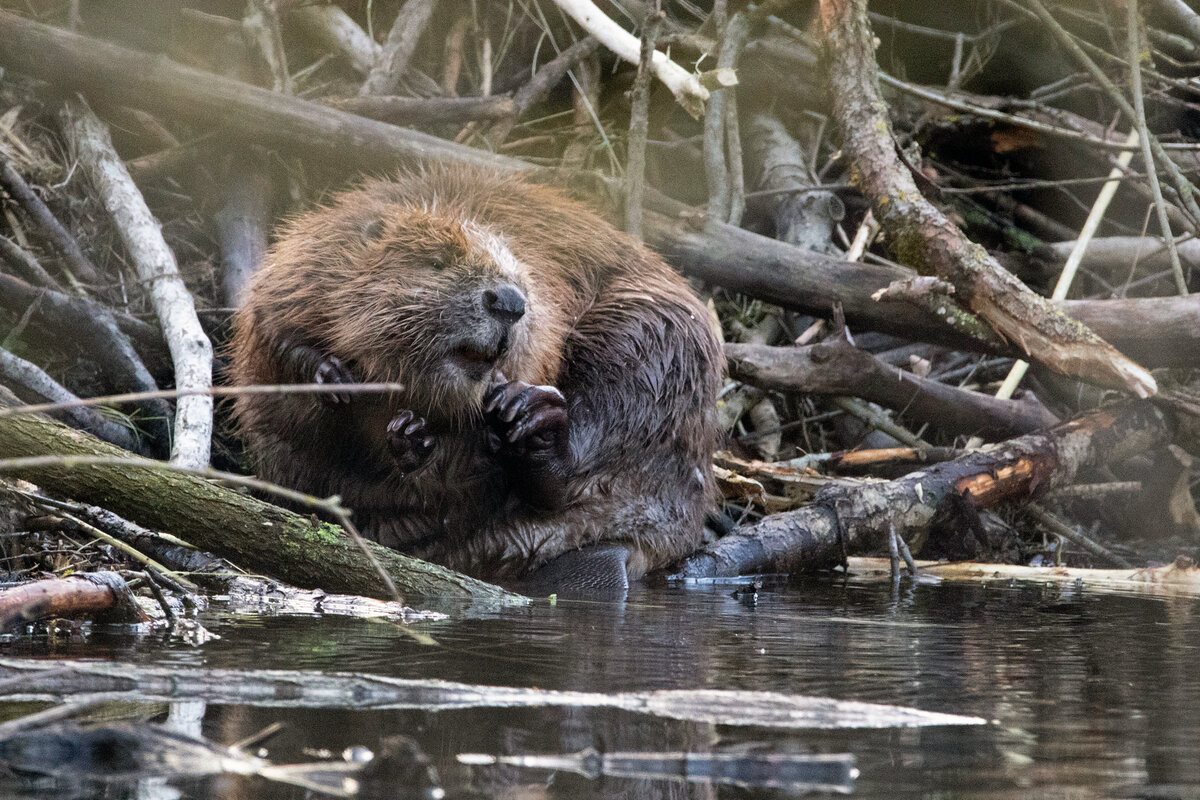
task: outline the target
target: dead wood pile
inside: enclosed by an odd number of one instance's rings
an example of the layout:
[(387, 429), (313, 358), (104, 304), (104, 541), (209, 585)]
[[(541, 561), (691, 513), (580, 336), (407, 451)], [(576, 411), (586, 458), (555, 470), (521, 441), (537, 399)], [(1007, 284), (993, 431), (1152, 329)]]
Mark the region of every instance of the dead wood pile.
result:
[[(1200, 451), (1200, 197), (1200, 17), (1180, 3), (1071, 4), (1034, 0), (982, 0), (938, 5), (909, 0), (869, 7), (866, 0), (761, 3), (544, 0), (521, 2), (182, 0), (176, 2), (0, 0), (0, 381), (26, 403), (57, 403), (56, 418), (139, 456), (169, 460), (179, 468), (242, 471), (242, 451), (209, 387), (221, 384), (228, 321), (278, 219), (361, 176), (424, 160), (486, 163), (570, 187), (663, 254), (710, 301), (724, 333), (730, 376), (718, 410), (729, 440), (718, 460), (727, 518), (740, 529), (680, 567), (688, 575), (818, 567), (879, 546), (890, 526), (929, 556), (1109, 567), (1200, 555), (1194, 454)], [(26, 579), (79, 563), (125, 559), (64, 520), (63, 501), (103, 504), (121, 492), (90, 492), (103, 467), (4, 466), (10, 503), (0, 569)], [(111, 510), (179, 535), (195, 526), (171, 523), (171, 508), (196, 509), (164, 495), (151, 515), (130, 498)], [(0, 423), (0, 457), (25, 456), (20, 415)], [(186, 393), (80, 406), (73, 399), (173, 388)], [(310, 586), (319, 579), (280, 564), (281, 576)]]

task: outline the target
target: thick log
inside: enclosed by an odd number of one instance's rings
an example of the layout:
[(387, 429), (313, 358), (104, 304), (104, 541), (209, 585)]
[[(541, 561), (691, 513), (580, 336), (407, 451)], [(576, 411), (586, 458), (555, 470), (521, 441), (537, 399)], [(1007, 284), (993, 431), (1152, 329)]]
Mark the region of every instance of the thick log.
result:
[(0, 11), (0, 37), (6, 44), (0, 51), (0, 64), (97, 99), (222, 128), (218, 141), (282, 145), (318, 156), (323, 160), (358, 167), (392, 167), (406, 160), (470, 162), (512, 168), (525, 167), (522, 163), (451, 143), (423, 133), (366, 119), (175, 63), (164, 56), (143, 53), (28, 20), (6, 11)]
[(771, 516), (720, 539), (716, 544), (686, 559), (674, 575), (679, 578), (728, 576), (766, 571), (799, 571), (831, 566), (841, 561), (844, 552), (858, 553), (879, 547), (891, 525), (918, 550), (934, 521), (968, 516), (1004, 501), (1030, 499), (1071, 481), (1082, 467), (1116, 461), (1165, 441), (1169, 432), (1162, 416), (1149, 403), (1136, 403), (1111, 411), (1097, 411), (1044, 433), (1031, 434), (970, 453), (893, 481), (856, 483), (834, 482), (819, 491), (810, 507)]
[(732, 377), (767, 389), (830, 395), (847, 395), (861, 398), (904, 413), (907, 417), (931, 424), (945, 432), (1001, 439), (1053, 426), (1059, 420), (1039, 403), (999, 399), (988, 395), (956, 388), (894, 367), (855, 347), (843, 338), (835, 337), (818, 344), (802, 347), (778, 347), (750, 344), (725, 344), (725, 352)]
[[(20, 476), (52, 492), (102, 506), (148, 528), (170, 532), (197, 547), (226, 558), (244, 568), (273, 575), (301, 588), (320, 588), (333, 592), (389, 598), (388, 590), (372, 564), (339, 527), (282, 509), (199, 476), (164, 469), (167, 465), (145, 459), (146, 467), (129, 464), (129, 453), (40, 415), (0, 415), (0, 460), (44, 456), (61, 457), (61, 462), (17, 469), (0, 463), (0, 471)], [(499, 588), (407, 556), (370, 542), (367, 547), (407, 601), (507, 603), (520, 598)], [(71, 464), (71, 457), (124, 459), (120, 464)], [(13, 405), (12, 396), (3, 391), (0, 404)]]

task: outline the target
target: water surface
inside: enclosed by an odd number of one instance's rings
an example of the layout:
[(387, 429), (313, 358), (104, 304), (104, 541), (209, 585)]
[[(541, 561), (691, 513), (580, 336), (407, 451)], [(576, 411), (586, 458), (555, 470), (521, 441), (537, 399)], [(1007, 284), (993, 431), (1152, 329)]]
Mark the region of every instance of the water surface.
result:
[[(95, 659), (211, 667), (335, 670), (485, 684), (608, 692), (698, 688), (766, 690), (892, 704), (994, 719), (988, 726), (881, 730), (787, 731), (680, 723), (620, 711), (558, 709), (364, 712), (211, 706), (204, 712), (202, 732), (218, 742), (232, 743), (278, 720), (288, 728), (266, 745), (269, 758), (280, 763), (310, 760), (315, 749), (337, 753), (353, 744), (375, 749), (386, 735), (403, 734), (414, 738), (435, 763), (451, 796), (473, 781), (479, 796), (517, 798), (775, 797), (779, 792), (608, 778), (592, 781), (561, 773), (512, 768), (471, 774), (453, 761), (456, 753), (563, 753), (593, 746), (605, 751), (706, 751), (745, 748), (784, 752), (855, 753), (860, 773), (853, 796), (868, 798), (1200, 797), (1200, 628), (1194, 619), (1199, 601), (1092, 593), (1071, 587), (954, 584), (886, 585), (827, 580), (760, 590), (755, 604), (731, 596), (734, 586), (638, 587), (625, 602), (540, 604), (421, 625), (438, 646), (422, 646), (387, 623), (332, 617), (244, 618), (210, 611), (203, 621), (222, 638), (194, 647), (165, 638), (133, 638), (98, 628), (85, 640), (48, 643), (29, 639), (3, 646), (5, 656)], [(305, 791), (252, 778), (226, 778), (176, 784), (183, 797), (303, 798)]]

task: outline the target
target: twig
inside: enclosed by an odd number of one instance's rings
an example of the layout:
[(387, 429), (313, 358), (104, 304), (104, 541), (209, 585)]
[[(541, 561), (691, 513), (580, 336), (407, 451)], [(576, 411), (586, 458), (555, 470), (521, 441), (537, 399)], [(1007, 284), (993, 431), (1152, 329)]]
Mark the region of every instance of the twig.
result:
[(64, 265), (77, 279), (92, 284), (100, 284), (103, 280), (95, 267), (83, 253), (76, 239), (59, 221), (41, 199), (28, 185), (7, 159), (0, 155), (0, 185), (20, 206), (30, 220), (64, 260)]
[(303, 5), (290, 11), (286, 21), (295, 23), (302, 33), (326, 48), (343, 55), (357, 72), (367, 75), (378, 59), (381, 48), (341, 7), (334, 3)]
[[(75, 138), (82, 162), (88, 170), (108, 212), (113, 219), (141, 280), (145, 282), (172, 355), (177, 386), (186, 389), (211, 387), (213, 348), (196, 316), (193, 300), (179, 275), (174, 256), (162, 237), (161, 229), (113, 148), (106, 127), (83, 102), (71, 101), (63, 110), (64, 122)], [(212, 428), (212, 398), (200, 394), (182, 398), (177, 405), (172, 448), (172, 462), (182, 466), (199, 467), (207, 464), (210, 456)]]
[[(1132, 124), (1137, 125), (1138, 115), (1134, 108), (1091, 57), (1089, 57), (1066, 29), (1062, 27), (1039, 0), (1025, 0), (1036, 15), (1050, 30), (1056, 38), (1078, 63), (1083, 66)], [(1151, 135), (1149, 142), (1154, 155), (1169, 174), (1187, 213), (1191, 217), (1193, 228), (1200, 223), (1200, 208), (1194, 196), (1193, 187), (1169, 156), (1155, 137)]]
[(6, 349), (0, 348), (0, 377), (10, 384), (10, 389), (14, 384), (55, 404), (66, 403), (62, 410), (72, 426), (89, 432), (106, 441), (133, 452), (142, 452), (135, 434), (128, 428), (103, 416), (89, 408), (78, 405), (80, 399), (57, 382), (36, 365), (17, 356)]
[[(640, 63), (640, 42), (602, 12), (591, 0), (553, 0), (557, 5), (589, 33), (594, 35), (602, 44), (623, 60), (632, 64)], [(671, 92), (688, 113), (697, 118), (703, 113), (704, 107), (709, 98), (709, 91), (703, 87), (695, 76), (672, 61), (663, 53), (654, 51), (652, 65), (655, 75)]]
[(1172, 233), (1151, 147), (1150, 133), (1146, 122), (1140, 60), (1139, 34), (1140, 28), (1137, 0), (1126, 0), (1127, 10), (1127, 50), (1136, 127), (1140, 141), (1148, 183), (1152, 193), (1161, 233), (1166, 246), (1178, 293), (1185, 297), (1189, 292)]
[(870, 427), (888, 435), (898, 441), (911, 447), (924, 449), (930, 447), (929, 443), (896, 422), (885, 414), (873, 409), (866, 403), (855, 398), (842, 396), (832, 398), (832, 403), (844, 411), (860, 419)]
[(1122, 557), (1116, 554), (1064, 523), (1037, 503), (1029, 503), (1026, 508), (1029, 514), (1041, 524), (1055, 534), (1079, 546), (1121, 568), (1132, 568), (1132, 564)]
[(305, 384), (245, 385), (233, 387), (204, 387), (189, 389), (160, 390), (84, 398), (78, 398), (69, 402), (58, 402), (34, 405), (0, 406), (0, 418), (25, 414), (51, 412), (80, 406), (113, 405), (129, 402), (138, 402), (149, 399), (186, 397), (200, 395), (219, 397), (249, 394), (365, 394), (403, 391), (405, 385), (398, 383), (362, 383), (358, 384)]
[[(1118, 165), (1111, 170), (1108, 182), (1104, 184), (1063, 267), (1052, 295), (1052, 300), (1059, 301), (1065, 299), (1089, 244), (1096, 232), (1120, 184), (1119, 180), (1132, 159), (1133, 150), (1124, 150), (1118, 157)], [(1005, 380), (996, 392), (996, 397), (1000, 399), (1010, 399), (1029, 368), (1029, 362), (1017, 359)], [(1139, 141), (1139, 131), (1132, 130), (1126, 140), (1127, 144), (1134, 145)], [(966, 447), (977, 447), (982, 442), (973, 438)]]
[(21, 273), (25, 279), (38, 286), (62, 292), (63, 288), (28, 251), (6, 237), (0, 236), (0, 256)]
[[(169, 568), (143, 553), (136, 548), (89, 523), (68, 513), (64, 513), (60, 517), (67, 522), (69, 527), (98, 540), (122, 552), (148, 569), (170, 575), (176, 579), (190, 585), (182, 576), (172, 572)], [(195, 586), (190, 586), (194, 590)]]
[(648, 16), (644, 24), (638, 69), (632, 91), (629, 136), (627, 148), (627, 166), (625, 176), (625, 230), (632, 235), (641, 238), (642, 228), (646, 144), (649, 124), (650, 64), (659, 32), (665, 16), (661, 10), (661, 0), (656, 0), (654, 13)]
[(408, 0), (401, 8), (375, 63), (359, 91), (359, 96), (395, 94), (420, 38), (428, 24), (436, 4), (435, 0)]

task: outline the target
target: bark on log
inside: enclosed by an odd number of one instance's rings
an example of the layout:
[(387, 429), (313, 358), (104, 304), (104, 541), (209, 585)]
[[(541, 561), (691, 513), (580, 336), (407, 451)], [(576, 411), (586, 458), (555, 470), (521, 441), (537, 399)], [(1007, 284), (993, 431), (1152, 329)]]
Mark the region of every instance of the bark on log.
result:
[(1146, 398), (1158, 391), (1153, 376), (1083, 326), (1059, 314), (1046, 299), (1034, 294), (923, 197), (908, 165), (901, 161), (876, 76), (873, 35), (867, 20), (866, 0), (822, 0), (817, 22), (826, 46), (831, 98), (845, 148), (853, 164), (853, 180), (871, 201), (875, 215), (887, 232), (897, 259), (925, 274), (934, 274), (955, 285), (957, 300), (1022, 349), (1028, 357), (1055, 370), (1101, 386), (1125, 389)]
[(891, 482), (832, 483), (819, 492), (810, 507), (771, 516), (721, 539), (716, 544), (684, 560), (673, 577), (682, 578), (728, 576), (766, 571), (802, 571), (839, 564), (844, 552), (855, 553), (879, 547), (891, 525), (918, 550), (933, 522), (973, 513), (1006, 500), (1028, 499), (1070, 482), (1082, 467), (1116, 461), (1166, 441), (1168, 433), (1165, 421), (1150, 403), (1135, 403), (1110, 411), (1098, 411), (1044, 433), (1028, 435), (976, 451)]
[(731, 377), (763, 388), (817, 394), (854, 396), (905, 413), (906, 417), (929, 423), (947, 433), (980, 436), (986, 439), (1002, 439), (1053, 426), (1059, 420), (1040, 403), (999, 399), (988, 395), (955, 388), (885, 364), (840, 337), (833, 337), (818, 344), (805, 347), (777, 347), (749, 344), (725, 344), (725, 350)]
[[(16, 470), (2, 468), (55, 493), (102, 506), (151, 529), (167, 531), (198, 547), (226, 558), (244, 568), (275, 576), (296, 586), (391, 599), (384, 584), (361, 550), (335, 525), (318, 522), (194, 475), (161, 470), (162, 464), (148, 461), (146, 469), (124, 465), (69, 465), (70, 457), (128, 458), (129, 453), (39, 415), (0, 415), (0, 459), (60, 455), (64, 463)], [(369, 549), (408, 601), (507, 603), (521, 598), (499, 588), (369, 542)], [(0, 405), (13, 405), (15, 399), (0, 390)]]

